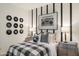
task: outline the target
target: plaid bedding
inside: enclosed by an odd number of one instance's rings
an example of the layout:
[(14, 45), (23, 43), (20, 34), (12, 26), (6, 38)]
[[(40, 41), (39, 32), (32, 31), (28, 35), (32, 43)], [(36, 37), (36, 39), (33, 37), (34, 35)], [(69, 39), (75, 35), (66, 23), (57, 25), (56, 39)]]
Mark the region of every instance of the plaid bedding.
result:
[(45, 46), (42, 44), (43, 45), (40, 44), (29, 42), (25, 43), (20, 43), (16, 45), (11, 45), (8, 50), (6, 56), (48, 56), (49, 54), (49, 48)]

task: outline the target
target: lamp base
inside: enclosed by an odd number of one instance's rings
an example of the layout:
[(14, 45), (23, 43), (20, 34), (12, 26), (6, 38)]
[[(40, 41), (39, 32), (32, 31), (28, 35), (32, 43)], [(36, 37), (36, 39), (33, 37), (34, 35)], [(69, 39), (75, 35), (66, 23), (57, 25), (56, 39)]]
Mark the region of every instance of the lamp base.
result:
[(66, 38), (66, 31), (65, 33), (65, 42), (63, 43), (67, 43)]
[(67, 41), (63, 42), (66, 43), (67, 43)]

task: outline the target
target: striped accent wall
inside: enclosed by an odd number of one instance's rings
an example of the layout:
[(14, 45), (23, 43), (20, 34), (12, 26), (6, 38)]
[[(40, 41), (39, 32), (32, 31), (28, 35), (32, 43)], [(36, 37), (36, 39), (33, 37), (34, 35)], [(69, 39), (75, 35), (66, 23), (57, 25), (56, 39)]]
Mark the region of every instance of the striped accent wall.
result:
[[(70, 3), (69, 7), (70, 7), (69, 11), (70, 9), (70, 41), (72, 41), (72, 3)], [(61, 23), (60, 27), (63, 27), (63, 19), (64, 21), (63, 17), (63, 12), (64, 14), (63, 9), (64, 6), (62, 5), (65, 3), (60, 3), (60, 17), (61, 21), (60, 25)], [(37, 20), (38, 15), (37, 17), (38, 13), (38, 8), (36, 8), (36, 16), (35, 15), (36, 19), (35, 18), (36, 22), (36, 35), (38, 33), (37, 29), (38, 25), (37, 27), (38, 22), (37, 24), (38, 18)], [(53, 13), (57, 12), (55, 8), (56, 8), (56, 3), (53, 3), (51, 8), (53, 9)], [(33, 20), (34, 22), (33, 16), (35, 13), (33, 13), (33, 8), (31, 13), (32, 15), (31, 14), (32, 20), (32, 24), (31, 24), (33, 27)], [(40, 15), (43, 15), (43, 6), (41, 6), (40, 9)], [(46, 14), (50, 13), (47, 11), (49, 11), (48, 7), (49, 9), (49, 5), (46, 5)], [(60, 33), (61, 37), (61, 41), (60, 39), (61, 43), (63, 40), (63, 32)], [(50, 30), (54, 32), (52, 33), (55, 33), (55, 30)], [(40, 31), (43, 32), (43, 30)], [(45, 31), (48, 32), (48, 30)], [(59, 16), (59, 15), (58, 14), (58, 16)]]

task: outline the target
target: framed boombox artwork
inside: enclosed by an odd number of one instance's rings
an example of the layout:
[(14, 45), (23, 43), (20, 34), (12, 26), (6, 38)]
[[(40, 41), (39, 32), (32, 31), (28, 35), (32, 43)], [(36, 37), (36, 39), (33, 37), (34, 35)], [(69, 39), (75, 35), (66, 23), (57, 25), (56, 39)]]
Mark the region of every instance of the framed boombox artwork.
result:
[(56, 29), (54, 30), (58, 29), (58, 13), (56, 12), (54, 13), (53, 13), (41, 15), (38, 17), (40, 22), (39, 23), (39, 29), (51, 29), (49, 30)]

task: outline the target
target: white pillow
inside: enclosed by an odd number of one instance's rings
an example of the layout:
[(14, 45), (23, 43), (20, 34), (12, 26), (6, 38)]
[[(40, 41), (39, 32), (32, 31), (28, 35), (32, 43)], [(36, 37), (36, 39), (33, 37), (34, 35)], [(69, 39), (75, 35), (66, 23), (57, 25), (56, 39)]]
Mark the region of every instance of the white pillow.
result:
[(56, 43), (56, 35), (54, 34), (49, 34), (48, 37), (48, 43)]

